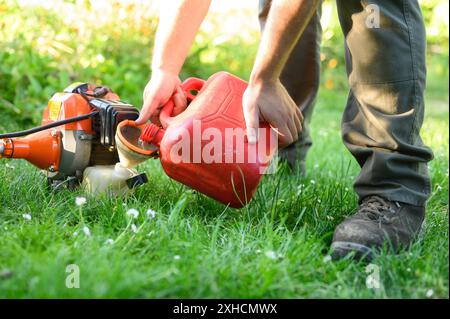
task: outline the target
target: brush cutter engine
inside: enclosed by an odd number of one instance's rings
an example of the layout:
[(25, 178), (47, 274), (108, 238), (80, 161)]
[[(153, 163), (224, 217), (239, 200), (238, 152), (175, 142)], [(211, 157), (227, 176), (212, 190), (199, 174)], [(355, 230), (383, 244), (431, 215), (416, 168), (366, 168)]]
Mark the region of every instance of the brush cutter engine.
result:
[(139, 110), (129, 104), (120, 101), (119, 96), (104, 86), (97, 86), (86, 83), (74, 83), (61, 92), (53, 95), (43, 113), (42, 126), (15, 133), (0, 134), (0, 158), (23, 158), (42, 170), (47, 177), (50, 185), (60, 185), (66, 182), (71, 188), (79, 184), (82, 179), (84, 170), (89, 166), (102, 165), (113, 165), (119, 161), (115, 141), (117, 124), (124, 120), (136, 120), (139, 115)]

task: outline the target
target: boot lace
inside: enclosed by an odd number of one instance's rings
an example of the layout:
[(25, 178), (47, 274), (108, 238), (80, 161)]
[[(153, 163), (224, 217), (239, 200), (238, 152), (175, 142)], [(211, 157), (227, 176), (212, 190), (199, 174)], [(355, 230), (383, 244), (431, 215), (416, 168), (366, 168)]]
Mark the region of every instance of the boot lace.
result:
[(359, 208), (359, 213), (366, 217), (370, 220), (380, 221), (384, 223), (391, 223), (393, 215), (396, 211), (392, 207), (388, 201), (378, 196), (371, 196), (363, 200)]

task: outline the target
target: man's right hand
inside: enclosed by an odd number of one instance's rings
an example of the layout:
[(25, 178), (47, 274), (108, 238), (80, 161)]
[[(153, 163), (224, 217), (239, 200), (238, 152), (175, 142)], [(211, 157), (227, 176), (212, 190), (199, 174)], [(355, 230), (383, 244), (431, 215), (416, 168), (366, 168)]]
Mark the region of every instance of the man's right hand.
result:
[(181, 82), (178, 75), (162, 70), (154, 70), (151, 77), (144, 90), (143, 97), (144, 103), (139, 117), (136, 121), (136, 125), (145, 124), (149, 119), (156, 124), (160, 124), (159, 119), (159, 114), (162, 107), (168, 102), (170, 98), (173, 98), (175, 106), (172, 114), (173, 116), (177, 115), (185, 110), (187, 106), (187, 102), (186, 97), (181, 88)]

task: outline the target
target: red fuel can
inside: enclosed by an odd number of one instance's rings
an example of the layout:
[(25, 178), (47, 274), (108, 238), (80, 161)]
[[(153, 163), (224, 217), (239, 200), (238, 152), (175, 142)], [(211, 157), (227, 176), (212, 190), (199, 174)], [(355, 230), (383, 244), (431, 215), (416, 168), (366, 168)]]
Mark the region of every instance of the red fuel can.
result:
[(150, 124), (145, 127), (141, 136), (142, 140), (153, 144), (159, 148), (159, 155), (162, 166), (168, 176), (227, 205), (238, 208), (245, 206), (252, 198), (278, 147), (276, 132), (266, 123), (260, 123), (258, 144), (247, 144), (245, 121), (242, 108), (242, 96), (247, 86), (246, 82), (226, 72), (219, 72), (212, 76), (206, 81), (195, 78), (189, 78), (181, 85), (190, 100), (187, 110), (175, 117), (170, 117), (174, 105), (171, 100), (161, 109), (160, 118), (163, 128)]

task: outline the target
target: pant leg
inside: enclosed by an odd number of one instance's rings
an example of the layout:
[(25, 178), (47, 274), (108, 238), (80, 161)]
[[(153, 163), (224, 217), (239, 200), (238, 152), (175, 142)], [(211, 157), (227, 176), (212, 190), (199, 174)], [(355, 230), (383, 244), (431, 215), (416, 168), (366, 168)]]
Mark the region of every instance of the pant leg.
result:
[[(379, 195), (387, 199), (415, 205), (424, 205), (430, 193), (431, 187), (426, 164), (433, 158), (432, 151), (424, 145), (419, 134), (424, 115), (424, 93), (426, 77), (426, 67), (425, 60), (426, 40), (424, 23), (419, 4), (416, 0), (337, 0), (339, 18), (345, 36), (347, 67), (350, 91), (342, 122), (342, 136), (345, 144), (361, 166), (361, 171), (354, 184), (355, 190), (361, 199), (369, 195)], [(379, 9), (379, 28), (373, 19)]]
[[(321, 10), (319, 9), (317, 13), (312, 18), (301, 37), (298, 41), (287, 62), (281, 76), (281, 81), (292, 98), (302, 111), (304, 118), (303, 130), (299, 140), (286, 148), (280, 152), (281, 157), (287, 161), (292, 168), (297, 162), (304, 163), (307, 153), (312, 144), (309, 125), (311, 118), (319, 86), (320, 76), (320, 46), (322, 31), (320, 23), (320, 18)], [(263, 31), (271, 4), (271, 0), (260, 0), (260, 7), (259, 18), (262, 31)]]

